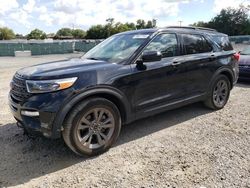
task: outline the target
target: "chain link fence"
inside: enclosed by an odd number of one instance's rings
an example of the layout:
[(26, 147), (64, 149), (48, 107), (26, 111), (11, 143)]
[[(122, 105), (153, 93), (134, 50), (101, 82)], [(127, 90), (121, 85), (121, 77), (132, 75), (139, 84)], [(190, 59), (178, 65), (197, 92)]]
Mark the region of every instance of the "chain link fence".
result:
[(250, 35), (241, 35), (239, 36), (231, 36), (229, 37), (231, 42), (237, 44), (243, 44), (241, 43), (245, 44), (249, 44), (250, 42)]
[(250, 46), (250, 35), (244, 35), (240, 36), (231, 36), (229, 37), (232, 44), (234, 48), (234, 50), (238, 52), (243, 50), (245, 48), (249, 46)]
[[(31, 55), (37, 55), (58, 54), (72, 53), (75, 51), (82, 52), (86, 52), (101, 42), (103, 40), (64, 40), (60, 41), (52, 40), (30, 40), (32, 41), (24, 40), (11, 40), (7, 41), (0, 41), (0, 56), (13, 56), (15, 55), (15, 51), (31, 51)], [(230, 36), (229, 38), (236, 50), (242, 50), (245, 46), (250, 45), (250, 35), (246, 35), (242, 36)]]
[(51, 41), (47, 40), (43, 41), (38, 40), (30, 41), (24, 40), (20, 40), (14, 41), (16, 40), (12, 40), (8, 41), (1, 41), (0, 44), (0, 56), (13, 56), (15, 55), (15, 51), (31, 51), (31, 55), (41, 55), (54, 54), (58, 54), (73, 53), (74, 51), (85, 52), (86, 52), (102, 41), (103, 40), (73, 40), (55, 41), (51, 40)]

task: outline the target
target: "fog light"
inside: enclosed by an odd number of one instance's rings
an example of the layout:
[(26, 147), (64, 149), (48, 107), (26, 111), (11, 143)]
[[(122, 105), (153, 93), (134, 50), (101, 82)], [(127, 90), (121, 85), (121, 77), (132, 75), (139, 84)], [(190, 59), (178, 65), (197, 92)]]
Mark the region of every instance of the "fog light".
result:
[(39, 116), (39, 112), (37, 111), (32, 111), (22, 110), (21, 113), (22, 115), (34, 117), (37, 116)]
[(46, 133), (44, 133), (42, 134), (46, 137), (50, 137), (50, 134)]
[(46, 130), (49, 126), (49, 124), (45, 123), (41, 123), (41, 127), (46, 128)]

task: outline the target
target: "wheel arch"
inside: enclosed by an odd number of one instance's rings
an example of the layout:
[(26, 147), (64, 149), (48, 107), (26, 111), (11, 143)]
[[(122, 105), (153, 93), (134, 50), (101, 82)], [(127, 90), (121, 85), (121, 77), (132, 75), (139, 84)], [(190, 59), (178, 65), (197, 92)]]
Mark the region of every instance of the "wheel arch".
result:
[(233, 84), (233, 77), (232, 73), (228, 72), (230, 71), (225, 70), (219, 73), (223, 75), (224, 75), (229, 79), (230, 83), (230, 87), (232, 90)]
[(53, 124), (52, 131), (54, 135), (53, 137), (60, 137), (60, 133), (63, 127), (62, 126), (64, 121), (67, 117), (67, 116), (74, 107), (80, 102), (89, 98), (97, 97), (104, 98), (114, 103), (120, 112), (122, 121), (125, 124), (131, 122), (133, 118), (131, 111), (131, 107), (129, 102), (125, 96), (118, 90), (114, 88), (108, 87), (94, 87), (96, 88), (91, 88), (77, 93), (63, 104), (63, 108), (58, 112), (56, 116)]
[(233, 74), (234, 75), (232, 70), (230, 68), (225, 67), (218, 69), (214, 74), (210, 82), (209, 87), (210, 89), (213, 82), (216, 78), (218, 75), (224, 75), (229, 79), (230, 83), (230, 87), (232, 90), (234, 83), (234, 78)]

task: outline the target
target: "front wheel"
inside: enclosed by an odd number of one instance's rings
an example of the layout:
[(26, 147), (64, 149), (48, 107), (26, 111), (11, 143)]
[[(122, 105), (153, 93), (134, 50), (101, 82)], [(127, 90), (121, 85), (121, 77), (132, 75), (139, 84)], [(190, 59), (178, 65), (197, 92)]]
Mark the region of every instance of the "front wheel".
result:
[(226, 104), (229, 98), (230, 94), (230, 82), (228, 78), (224, 75), (219, 75), (215, 80), (212, 85), (212, 87), (209, 92), (209, 95), (206, 101), (205, 100), (205, 105), (210, 108), (216, 110), (222, 109)]
[(109, 149), (116, 140), (119, 135), (121, 127), (121, 120), (120, 113), (116, 106), (112, 102), (107, 100), (103, 98), (91, 98), (82, 102), (74, 108), (68, 116), (64, 124), (64, 129), (62, 133), (65, 142), (72, 151), (79, 155), (96, 155), (104, 152)]

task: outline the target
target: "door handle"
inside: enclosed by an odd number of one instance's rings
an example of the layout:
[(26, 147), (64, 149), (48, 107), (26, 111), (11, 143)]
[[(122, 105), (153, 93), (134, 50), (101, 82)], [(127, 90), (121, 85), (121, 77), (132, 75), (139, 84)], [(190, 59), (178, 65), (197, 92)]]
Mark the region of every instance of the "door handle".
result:
[(212, 54), (209, 59), (211, 61), (215, 60), (216, 58), (217, 57), (213, 54)]
[(175, 61), (173, 62), (172, 63), (173, 66), (177, 66), (181, 64), (182, 62)]

